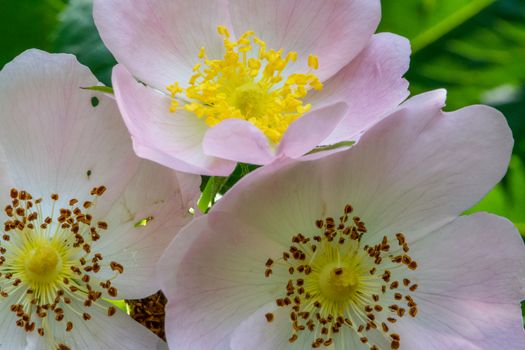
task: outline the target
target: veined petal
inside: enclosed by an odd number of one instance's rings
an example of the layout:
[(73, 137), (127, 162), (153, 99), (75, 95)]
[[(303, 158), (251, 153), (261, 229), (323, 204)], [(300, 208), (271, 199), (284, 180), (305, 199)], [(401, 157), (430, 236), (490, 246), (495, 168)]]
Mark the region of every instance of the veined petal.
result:
[[(166, 332), (170, 345), (177, 349), (224, 349), (229, 341), (229, 336), (242, 320), (273, 299), (276, 290), (275, 285), (266, 283), (263, 270), (259, 266), (258, 261), (280, 245), (267, 239), (259, 233), (254, 232), (249, 225), (228, 214), (214, 212), (201, 219), (194, 225), (190, 225), (183, 229), (168, 248), (159, 264), (159, 276), (168, 288), (164, 290), (169, 301), (167, 307)], [(187, 243), (188, 239), (193, 243), (183, 256), (177, 252), (179, 240)], [(179, 268), (173, 269), (172, 263), (180, 263)], [(228, 250), (228, 258), (225, 258), (224, 249)], [(189, 245), (183, 243), (182, 250)], [(252, 249), (255, 242), (257, 249)]]
[(207, 131), (203, 141), (202, 147), (207, 155), (240, 162), (256, 164), (266, 164), (271, 162), (274, 158), (274, 153), (271, 149), (268, 140), (262, 132), (256, 127), (247, 121), (236, 119), (227, 119)]
[[(513, 142), (510, 130), (503, 115), (496, 110), (486, 106), (470, 106), (457, 111), (444, 113), (440, 110), (445, 96), (440, 90), (411, 98), (395, 112), (364, 134), (359, 143), (353, 147), (348, 154), (327, 159), (322, 166), (325, 170), (324, 182), (327, 189), (325, 194), (331, 198), (327, 211), (332, 211), (350, 202), (358, 209), (357, 214), (366, 221), (368, 230), (380, 237), (387, 231), (412, 232), (413, 239), (431, 231), (448, 222), (480, 200), (505, 174), (510, 157)], [(344, 190), (330, 185), (337, 182)]]
[[(192, 218), (181, 192), (183, 187), (194, 186), (198, 189), (198, 184), (194, 180), (198, 175), (188, 175), (185, 179), (189, 184), (180, 183), (181, 179), (172, 170), (157, 165), (147, 160), (142, 160), (140, 167), (119, 197), (112, 205), (110, 210), (105, 217), (95, 211), (94, 215), (103, 217), (109, 226), (107, 236), (97, 247), (107, 261), (118, 261), (126, 270), (111, 283), (119, 290), (118, 299), (137, 299), (154, 293), (161, 289), (155, 278), (155, 267), (165, 248), (182, 227), (189, 222)], [(109, 277), (113, 274), (108, 265), (106, 273)]]
[[(108, 318), (106, 310), (110, 304), (106, 302), (102, 302), (103, 308), (94, 306), (89, 312), (92, 317), (89, 321), (85, 321), (81, 315), (73, 314), (71, 320), (75, 326), (75, 337), (65, 330), (64, 323), (60, 324), (53, 321), (51, 326), (55, 337), (53, 341), (48, 338), (32, 334), (30, 340), (34, 345), (35, 349), (50, 350), (56, 350), (58, 344), (63, 344), (72, 349), (86, 350), (97, 349), (134, 350), (150, 349), (155, 350), (168, 350), (167, 344), (153, 333), (120, 310), (119, 310), (112, 316)], [(74, 301), (72, 307), (80, 307), (79, 303)]]
[(236, 163), (208, 156), (203, 152), (202, 141), (208, 128), (204, 121), (191, 113), (183, 110), (173, 113), (169, 112), (170, 104), (170, 97), (137, 82), (123, 66), (120, 65), (114, 68), (113, 79), (116, 97), (124, 120), (132, 136), (135, 150), (139, 156), (147, 158), (177, 170), (194, 173), (227, 176), (233, 169)]
[(363, 51), (350, 63), (325, 83), (322, 91), (313, 91), (308, 95), (307, 100), (316, 109), (340, 100), (348, 104), (348, 111), (344, 120), (334, 130), (332, 134), (321, 143), (325, 145), (333, 144), (343, 141), (356, 140), (364, 131), (389, 114), (408, 96), (408, 82), (402, 78), (409, 66), (410, 52), (410, 45), (407, 39), (390, 33), (380, 33), (373, 36)]
[(321, 144), (322, 140), (334, 130), (344, 117), (348, 109), (346, 103), (336, 103), (336, 104), (319, 109), (309, 113), (295, 121), (289, 127), (279, 145), (277, 151), (277, 155), (284, 155), (291, 158), (298, 158), (312, 150), (317, 146)]
[(102, 39), (119, 63), (123, 64), (135, 76), (145, 83), (163, 91), (176, 80), (185, 85), (192, 74), (192, 68), (198, 61), (197, 56), (201, 47), (205, 47), (210, 58), (218, 58), (222, 53), (222, 40), (217, 34), (216, 29), (218, 25), (229, 26), (229, 20), (227, 6), (223, 0), (215, 1), (199, 0), (190, 2), (182, 0), (167, 1), (163, 0), (132, 0), (128, 1), (108, 0), (95, 0), (94, 5), (94, 19)]
[(380, 2), (375, 0), (338, 0), (318, 1), (314, 0), (300, 1), (289, 1), (271, 0), (262, 2), (255, 0), (231, 0), (229, 3), (234, 32), (239, 35), (248, 30), (252, 30), (273, 49), (299, 52), (297, 63), (290, 66), (292, 71), (308, 71), (307, 59), (310, 54), (318, 55), (319, 61), (319, 68), (315, 74), (323, 81), (329, 78), (352, 60), (363, 49), (378, 25), (380, 17)]
[[(116, 103), (100, 93), (80, 88), (99, 84), (94, 76), (71, 55), (57, 54), (51, 55), (38, 50), (28, 50), (6, 65), (0, 73), (0, 103), (3, 117), (0, 132), (0, 144), (3, 155), (3, 168), (9, 171), (2, 176), (2, 193), (7, 194), (12, 186), (46, 197), (54, 193), (66, 193), (72, 198), (87, 195), (92, 187), (103, 184), (111, 189), (108, 196), (119, 193), (138, 166), (139, 159), (133, 154), (129, 135), (119, 116)], [(60, 198), (58, 205), (65, 203), (70, 198)]]
[(408, 319), (398, 331), (406, 341), (406, 346), (413, 348), (438, 349), (460, 347), (466, 349), (490, 349), (494, 348), (517, 349), (525, 347), (525, 332), (521, 324), (521, 312), (519, 302), (525, 297), (524, 292), (525, 258), (523, 241), (513, 224), (503, 218), (483, 213), (478, 213), (470, 216), (461, 217), (437, 231), (417, 241), (412, 245), (413, 257), (425, 262), (415, 274), (414, 282), (420, 286), (413, 296), (419, 306), (420, 313), (417, 319)]

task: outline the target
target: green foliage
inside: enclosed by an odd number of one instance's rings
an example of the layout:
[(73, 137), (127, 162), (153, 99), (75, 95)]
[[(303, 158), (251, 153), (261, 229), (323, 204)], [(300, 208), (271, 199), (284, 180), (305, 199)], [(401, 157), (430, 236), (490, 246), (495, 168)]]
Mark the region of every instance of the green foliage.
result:
[(486, 211), (508, 217), (520, 228), (521, 232), (525, 233), (525, 172), (523, 165), (525, 156), (525, 0), (405, 0), (402, 4), (392, 0), (383, 0), (383, 20), (379, 30), (394, 32), (408, 37), (411, 41), (414, 52), (411, 59), (411, 68), (407, 74), (412, 94), (443, 87), (448, 90), (447, 109), (453, 110), (471, 104), (484, 103), (493, 105), (504, 113), (513, 131), (515, 142), (514, 157), (507, 176), (485, 199), (469, 212)]
[(107, 85), (111, 85), (111, 71), (116, 62), (112, 56), (103, 44), (96, 29), (92, 16), (92, 0), (70, 0), (69, 4), (66, 8), (60, 15), (60, 23), (55, 33), (54, 51), (59, 52), (65, 52), (75, 54), (80, 62), (88, 66), (101, 82)]
[(17, 1), (7, 0), (0, 0), (0, 43), (0, 68), (19, 54), (29, 48), (38, 48), (44, 50), (50, 50), (52, 46), (50, 34), (58, 23), (57, 16), (64, 7), (64, 2), (60, 0), (21, 0)]

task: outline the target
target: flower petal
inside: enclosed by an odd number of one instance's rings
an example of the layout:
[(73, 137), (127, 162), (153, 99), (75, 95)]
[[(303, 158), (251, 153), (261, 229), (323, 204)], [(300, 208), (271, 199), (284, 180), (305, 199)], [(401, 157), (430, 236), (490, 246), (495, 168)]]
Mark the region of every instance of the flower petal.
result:
[(347, 155), (334, 156), (321, 165), (326, 171), (325, 181), (326, 193), (330, 198), (327, 211), (339, 211), (349, 202), (357, 209), (356, 214), (366, 222), (371, 239), (395, 232), (409, 232), (415, 236), (430, 232), (448, 222), (480, 200), (506, 173), (513, 143), (510, 130), (503, 115), (496, 110), (486, 106), (470, 106), (454, 112), (445, 113), (440, 110), (443, 94), (439, 91), (419, 96), (402, 105), (399, 111), (386, 118), (364, 135), (359, 143), (352, 148)]
[(410, 45), (407, 39), (390, 33), (380, 33), (373, 36), (366, 48), (350, 63), (325, 83), (322, 91), (314, 91), (307, 97), (307, 101), (312, 104), (315, 109), (339, 101), (343, 101), (348, 104), (348, 110), (346, 118), (322, 144), (326, 145), (333, 144), (343, 141), (355, 140), (361, 133), (386, 116), (398, 106), (408, 95), (408, 82), (401, 77), (408, 69), (410, 57)]
[[(112, 205), (111, 209), (104, 218), (109, 226), (108, 233), (102, 232), (104, 239), (97, 242), (97, 250), (101, 252), (106, 261), (116, 261), (124, 266), (124, 272), (112, 281), (112, 285), (118, 289), (119, 293), (118, 298), (135, 299), (147, 296), (156, 292), (161, 288), (155, 277), (155, 267), (165, 248), (182, 227), (190, 221), (192, 217), (181, 194), (181, 189), (188, 186), (180, 183), (176, 173), (169, 169), (143, 159), (139, 169), (128, 184), (125, 191), (121, 195)], [(105, 264), (106, 271), (101, 271), (98, 275), (110, 277), (115, 273), (109, 269), (109, 264)], [(192, 179), (200, 176), (192, 175), (188, 180), (192, 186), (199, 185)], [(101, 217), (98, 212), (93, 217)]]
[(222, 40), (215, 29), (219, 25), (230, 25), (225, 0), (214, 1), (202, 0), (191, 1), (179, 0), (168, 1), (162, 0), (131, 0), (127, 1), (109, 0), (95, 0), (93, 12), (96, 25), (102, 39), (119, 63), (123, 64), (135, 76), (147, 84), (164, 91), (167, 86), (177, 81), (181, 86), (185, 86), (192, 74), (192, 68), (198, 61), (198, 54), (201, 47), (205, 47), (210, 58), (219, 58), (222, 54)]
[[(100, 306), (94, 306), (88, 311), (92, 318), (86, 322), (82, 317), (82, 314), (77, 314), (73, 312), (65, 312), (66, 316), (62, 322), (57, 322), (53, 320), (49, 323), (54, 337), (55, 344), (49, 344), (49, 337), (42, 337), (32, 332), (35, 349), (44, 349), (49, 350), (56, 349), (58, 344), (63, 344), (72, 349), (86, 350), (95, 349), (136, 350), (148, 349), (157, 350), (168, 350), (167, 344), (146, 328), (134, 320), (119, 309), (113, 316), (109, 317), (106, 310), (112, 304), (102, 301)], [(80, 310), (86, 309), (79, 301), (73, 301), (70, 307)], [(74, 326), (71, 332), (65, 331), (67, 321), (71, 321)]]
[[(283, 281), (277, 277), (269, 282), (264, 275), (264, 264), (261, 269), (260, 260), (266, 261), (270, 253), (283, 248), (256, 232), (244, 222), (238, 221), (236, 217), (228, 214), (215, 212), (209, 214), (183, 229), (166, 251), (159, 265), (159, 277), (163, 279), (163, 285), (171, 288), (163, 289), (169, 301), (167, 308), (166, 329), (168, 341), (171, 347), (178, 349), (224, 349), (229, 341), (229, 335), (242, 320), (254, 312), (260, 307), (274, 299), (278, 289), (275, 285), (282, 285)], [(179, 240), (183, 249), (193, 242), (184, 255), (177, 252)]]
[(275, 158), (269, 144), (267, 137), (256, 127), (247, 121), (236, 119), (226, 119), (208, 130), (204, 136), (203, 147), (205, 154), (212, 156), (239, 162), (255, 164), (266, 164), (271, 162)]
[(516, 228), (507, 219), (484, 213), (479, 213), (469, 216), (461, 217), (437, 231), (411, 244), (411, 255), (419, 264), (414, 281), (419, 286), (416, 292), (411, 293), (419, 311), (416, 318), (407, 318), (400, 321), (398, 330), (401, 335), (403, 347), (411, 348), (439, 349), (448, 348), (481, 349), (518, 349), (525, 348), (525, 333), (522, 326), (520, 302), (525, 296), (524, 282), (525, 268), (525, 251), (523, 242)]
[(37, 198), (49, 196), (53, 193), (66, 194), (72, 197), (59, 199), (58, 207), (73, 197), (86, 198), (93, 186), (105, 185), (109, 189), (107, 197), (119, 194), (137, 167), (139, 160), (133, 153), (128, 133), (120, 118), (115, 102), (100, 93), (81, 89), (81, 87), (97, 85), (97, 81), (87, 68), (79, 64), (73, 55), (50, 54), (37, 50), (28, 50), (6, 65), (0, 73), (0, 104), (2, 112), (0, 135), (0, 145), (3, 151), (3, 182), (9, 178), (2, 191), (6, 194), (8, 184), (30, 192)]
[(28, 345), (26, 334), (25, 332), (21, 332), (19, 327), (15, 324), (18, 319), (15, 313), (10, 310), (11, 305), (16, 304), (20, 295), (10, 295), (9, 299), (3, 299), (0, 303), (0, 325), (0, 348), (4, 347), (7, 349), (22, 349), (29, 350), (35, 348), (29, 343)]
[(322, 217), (326, 206), (324, 195), (321, 187), (323, 171), (320, 167), (311, 166), (307, 168), (299, 166), (293, 166), (286, 167), (286, 164), (296, 164), (288, 159), (279, 159), (278, 161), (260, 168), (245, 177), (226, 193), (222, 199), (215, 204), (211, 211), (234, 213), (239, 220), (257, 229), (260, 234), (284, 246), (289, 246), (291, 237), (284, 233), (294, 234), (298, 232), (309, 232), (314, 226), (316, 219)]
[(305, 72), (309, 70), (307, 63), (309, 54), (317, 55), (319, 59), (319, 68), (315, 74), (323, 81), (327, 79), (348, 63), (363, 49), (378, 25), (380, 17), (380, 2), (375, 0), (335, 0), (319, 1), (315, 0), (295, 1), (267, 0), (263, 2), (256, 0), (230, 0), (230, 9), (234, 30), (238, 36), (248, 30), (253, 30), (255, 34), (267, 43), (268, 48), (278, 50), (282, 48), (285, 52), (296, 51), (299, 57), (296, 63), (290, 66), (294, 72)]
[[(306, 332), (301, 332), (297, 341), (290, 343), (291, 332), (289, 310), (284, 308), (278, 308), (274, 301), (264, 306), (241, 323), (239, 327), (233, 332), (231, 339), (231, 349), (234, 350), (256, 349), (265, 350), (282, 349), (299, 350), (311, 348), (312, 338), (310, 334), (303, 336)], [(271, 323), (267, 321), (265, 315), (272, 312), (274, 319)]]
[(289, 127), (279, 145), (277, 151), (277, 155), (284, 155), (291, 158), (297, 158), (302, 156), (316, 147), (332, 132), (344, 117), (348, 109), (346, 103), (336, 103), (336, 104), (316, 110), (305, 115), (293, 122)]
[(173, 113), (169, 113), (170, 98), (156, 91), (137, 82), (122, 65), (118, 65), (113, 71), (113, 81), (117, 102), (125, 122), (133, 138), (134, 147), (137, 155), (157, 162), (176, 170), (207, 175), (216, 175), (227, 176), (233, 169), (236, 163), (208, 156), (202, 151), (202, 141), (208, 128), (204, 121), (193, 114), (184, 110)]
[[(415, 97), (403, 105), (400, 110), (382, 121), (364, 135), (360, 142), (349, 150), (319, 160), (294, 163), (279, 170), (277, 166), (264, 170), (258, 170), (241, 180), (216, 206), (218, 210), (234, 213), (277, 240), (284, 232), (300, 232), (312, 228), (312, 220), (326, 216), (339, 217), (346, 204), (352, 204), (356, 214), (366, 222), (370, 240), (397, 232), (410, 232), (415, 238), (432, 231), (450, 221), (475, 203), (493, 187), (505, 173), (512, 147), (512, 137), (506, 121), (498, 111), (485, 106), (472, 106), (450, 113), (443, 113), (440, 109), (444, 100), (444, 91), (437, 91)], [(269, 203), (264, 211), (260, 210), (261, 203)], [(302, 217), (305, 227), (296, 227)]]

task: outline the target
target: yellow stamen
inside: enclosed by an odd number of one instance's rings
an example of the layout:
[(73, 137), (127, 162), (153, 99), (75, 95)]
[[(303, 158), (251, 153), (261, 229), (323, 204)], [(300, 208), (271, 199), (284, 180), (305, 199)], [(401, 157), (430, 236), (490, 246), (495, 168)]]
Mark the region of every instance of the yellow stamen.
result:
[[(171, 112), (175, 112), (179, 107), (180, 100), (177, 95), (183, 93), (185, 95), (183, 108), (204, 119), (207, 125), (211, 127), (226, 119), (235, 118), (248, 121), (261, 130), (273, 144), (279, 143), (290, 124), (311, 109), (311, 105), (302, 101), (310, 90), (321, 90), (323, 85), (313, 73), (283, 73), (290, 62), (296, 62), (298, 55), (295, 51), (286, 53), (281, 50), (268, 49), (266, 43), (255, 35), (253, 31), (248, 31), (241, 35), (237, 41), (231, 41), (228, 29), (222, 25), (216, 29), (222, 37), (225, 50), (223, 58), (214, 60), (206, 58), (205, 49), (201, 48), (198, 57), (203, 61), (193, 67), (194, 74), (189, 80), (187, 88), (182, 89), (177, 82), (167, 87), (172, 97)], [(310, 55), (308, 59), (309, 67), (316, 70), (319, 66), (317, 56)]]

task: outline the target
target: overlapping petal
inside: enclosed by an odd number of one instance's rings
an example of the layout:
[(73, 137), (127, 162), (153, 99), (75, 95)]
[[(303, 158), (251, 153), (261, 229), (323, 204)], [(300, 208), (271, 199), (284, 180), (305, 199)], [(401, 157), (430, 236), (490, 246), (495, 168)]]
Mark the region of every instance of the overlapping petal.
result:
[[(359, 134), (379, 120), (406, 97), (406, 82), (401, 78), (406, 70), (409, 52), (406, 41), (392, 35), (372, 36), (380, 19), (380, 1), (350, 0), (308, 1), (219, 1), (212, 4), (201, 0), (190, 5), (181, 0), (172, 1), (158, 0), (120, 2), (96, 0), (93, 14), (101, 36), (123, 67), (116, 67), (113, 78), (118, 103), (134, 140), (134, 148), (138, 155), (178, 170), (209, 175), (227, 175), (232, 169), (232, 162), (247, 162), (264, 165), (284, 156), (295, 158), (303, 156), (318, 145), (358, 138)], [(192, 112), (179, 111), (169, 115), (169, 98), (158, 93), (174, 82), (185, 88), (192, 70), (198, 62), (199, 49), (204, 48), (209, 59), (218, 58), (222, 53), (220, 37), (216, 30), (219, 24), (230, 29), (232, 40), (251, 30), (266, 43), (268, 49), (298, 52), (297, 62), (290, 61), (282, 74), (285, 79), (289, 74), (312, 72), (307, 63), (311, 53), (319, 57), (319, 69), (314, 72), (323, 82), (328, 79), (325, 91), (306, 97), (314, 103), (312, 113), (324, 114), (325, 121), (306, 113), (291, 129), (298, 129), (300, 124), (308, 125), (308, 130), (301, 130), (302, 139), (294, 132), (281, 140), (286, 144), (294, 143), (293, 150), (285, 151), (286, 145), (271, 145), (261, 132), (241, 121), (228, 121), (210, 128)], [(321, 109), (338, 102), (348, 103), (350, 108), (345, 119), (336, 125), (329, 111)], [(315, 129), (306, 119), (318, 121)], [(140, 86), (132, 77), (149, 86)], [(187, 103), (183, 95), (179, 104)], [(235, 125), (235, 133), (229, 124)], [(329, 153), (318, 153), (318, 157)]]
[(160, 92), (147, 87), (137, 82), (123, 66), (119, 65), (114, 69), (113, 80), (116, 98), (125, 122), (132, 136), (135, 150), (138, 156), (147, 158), (169, 167), (187, 172), (204, 174), (227, 175), (233, 170), (236, 163), (206, 155), (202, 147), (202, 141), (208, 128), (202, 119), (197, 118), (189, 112), (181, 110), (176, 113), (169, 113), (170, 98)]
[(129, 71), (140, 80), (158, 89), (164, 89), (175, 81), (186, 84), (192, 74), (192, 67), (197, 63), (195, 60), (201, 47), (205, 46), (211, 58), (218, 58), (222, 53), (222, 41), (215, 31), (218, 25), (229, 25), (229, 14), (224, 0), (215, 1), (201, 0), (188, 2), (183, 0), (168, 1), (164, 0), (132, 0), (128, 1), (110, 0), (95, 0), (93, 9), (95, 23), (105, 44), (119, 62), (126, 66)]
[(375, 0), (338, 0), (318, 1), (314, 0), (290, 1), (271, 0), (262, 2), (255, 0), (229, 0), (232, 25), (236, 34), (240, 35), (248, 30), (252, 30), (272, 48), (298, 52), (299, 57), (296, 63), (289, 67), (295, 71), (303, 72), (308, 71), (307, 59), (310, 54), (318, 55), (319, 59), (319, 70), (315, 73), (323, 82), (338, 71), (354, 58), (365, 46), (377, 27), (380, 17), (380, 2)]
[[(486, 330), (491, 320), (514, 331), (520, 326), (518, 300), (522, 298), (524, 261), (523, 246), (518, 235), (511, 225), (493, 217), (476, 216), (457, 220), (458, 215), (478, 201), (505, 173), (512, 147), (512, 136), (503, 116), (495, 110), (484, 106), (473, 106), (447, 113), (440, 111), (445, 101), (445, 92), (440, 90), (411, 98), (395, 112), (364, 134), (359, 144), (349, 150), (317, 160), (300, 162), (288, 160), (266, 166), (245, 177), (216, 204), (209, 215), (186, 227), (166, 251), (159, 269), (170, 303), (167, 330), (170, 344), (182, 349), (200, 345), (220, 349), (247, 349), (258, 343), (263, 349), (288, 346), (289, 329), (285, 333), (277, 319), (267, 324), (264, 313), (274, 310), (273, 318), (289, 319), (289, 315), (282, 315), (274, 307), (279, 284), (286, 286), (288, 273), (263, 279), (265, 262), (268, 257), (277, 257), (289, 248), (291, 236), (297, 233), (310, 234), (315, 227), (315, 220), (329, 216), (338, 217), (346, 204), (352, 204), (355, 215), (366, 221), (367, 233), (362, 244), (374, 244), (384, 236), (403, 232), (411, 246), (411, 256), (418, 261), (418, 270), (409, 274), (420, 287), (412, 296), (417, 300), (421, 317), (399, 320), (393, 329), (402, 335), (403, 346), (442, 349), (443, 345), (426, 339), (451, 327), (463, 328), (471, 310), (478, 319), (471, 321), (477, 331)], [(479, 349), (482, 340), (516, 346), (522, 342), (521, 334), (504, 340), (490, 333), (482, 338), (471, 338), (465, 329), (449, 335), (444, 344)], [(356, 335), (349, 330), (335, 347), (342, 350), (354, 342)], [(390, 341), (378, 333), (369, 336), (377, 344), (390, 347)], [(489, 249), (499, 249), (502, 253), (480, 262)], [(474, 240), (476, 231), (487, 230), (479, 239), (495, 243), (486, 245)], [(451, 318), (445, 301), (449, 301), (459, 318)], [(511, 263), (501, 255), (512, 246)], [(301, 348), (304, 340), (301, 334), (294, 347)], [(469, 259), (476, 265), (476, 273), (470, 268)], [(453, 235), (464, 235), (456, 244)], [(500, 304), (492, 303), (501, 294)], [(475, 312), (476, 306), (487, 312)], [(469, 254), (460, 254), (465, 249), (470, 249)], [(177, 242), (181, 242), (181, 250), (177, 251)], [(453, 258), (446, 259), (451, 249)], [(453, 282), (460, 289), (452, 289)]]

